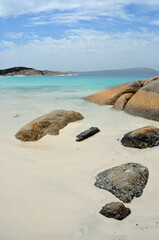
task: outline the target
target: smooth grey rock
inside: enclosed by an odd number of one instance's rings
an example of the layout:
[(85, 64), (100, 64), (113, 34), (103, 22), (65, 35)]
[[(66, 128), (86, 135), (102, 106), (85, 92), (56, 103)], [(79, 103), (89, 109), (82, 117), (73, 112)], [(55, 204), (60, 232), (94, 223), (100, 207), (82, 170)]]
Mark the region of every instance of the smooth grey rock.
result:
[(145, 126), (147, 127), (140, 128), (136, 130), (130, 132), (124, 135), (125, 136), (121, 139), (121, 143), (126, 147), (136, 148), (143, 149), (149, 147), (151, 148), (152, 147), (159, 145), (159, 129), (155, 127), (151, 126)]
[(113, 194), (122, 201), (126, 203), (129, 203), (135, 197), (139, 197), (142, 195), (144, 187), (146, 186), (148, 180), (149, 172), (147, 168), (137, 163), (126, 163), (128, 164), (123, 164), (119, 166), (111, 168), (100, 173), (96, 176), (96, 179), (95, 186), (101, 189), (105, 189)]
[(85, 139), (90, 137), (94, 135), (100, 131), (97, 127), (91, 127), (91, 128), (83, 132), (76, 136), (77, 140), (76, 138), (77, 143), (78, 141), (82, 141), (85, 140)]
[(113, 218), (117, 220), (122, 220), (128, 216), (129, 214), (130, 216), (131, 211), (128, 207), (127, 209), (124, 204), (119, 202), (112, 202), (110, 203), (109, 203), (102, 207), (101, 212), (100, 210), (100, 214), (101, 214), (108, 218)]

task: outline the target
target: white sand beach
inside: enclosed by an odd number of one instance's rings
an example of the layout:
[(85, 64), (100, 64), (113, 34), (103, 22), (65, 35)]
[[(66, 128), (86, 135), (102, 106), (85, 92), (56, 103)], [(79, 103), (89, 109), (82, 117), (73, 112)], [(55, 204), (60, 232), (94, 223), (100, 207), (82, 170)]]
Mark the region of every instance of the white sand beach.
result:
[[(131, 240), (150, 239), (157, 240), (159, 233), (159, 218), (158, 209), (159, 187), (158, 189), (159, 176), (158, 172), (159, 166), (158, 155), (159, 157), (159, 147), (144, 150), (125, 148), (121, 144), (117, 139), (121, 139), (124, 134), (130, 131), (144, 126), (151, 125), (159, 127), (159, 122), (149, 120), (132, 116), (121, 111), (114, 110), (109, 106), (101, 106), (81, 100), (78, 105), (75, 99), (74, 103), (55, 102), (49, 101), (44, 97), (39, 99), (32, 96), (26, 98), (21, 96), (21, 101), (12, 95), (7, 102), (5, 97), (0, 99), (2, 104), (0, 119), (1, 130), (0, 139), (0, 217), (0, 240), (101, 240), (105, 239), (114, 240)], [(124, 204), (131, 209), (131, 215), (122, 221), (107, 218), (99, 214), (99, 212), (104, 204), (114, 201), (120, 201), (116, 197), (107, 191), (98, 189), (94, 185), (96, 175), (101, 171), (128, 162), (140, 163), (149, 169), (149, 179), (142, 196), (133, 200), (130, 204)], [(22, 142), (16, 139), (14, 135), (21, 127), (35, 118), (56, 109), (62, 109), (79, 111), (85, 118), (83, 120), (70, 124), (60, 131), (60, 135), (56, 136), (46, 136), (36, 142)], [(79, 133), (87, 129), (92, 126), (96, 126), (100, 128), (101, 132), (90, 138), (82, 142), (75, 142), (75, 136)], [(34, 101), (34, 105), (31, 105), (31, 101)]]

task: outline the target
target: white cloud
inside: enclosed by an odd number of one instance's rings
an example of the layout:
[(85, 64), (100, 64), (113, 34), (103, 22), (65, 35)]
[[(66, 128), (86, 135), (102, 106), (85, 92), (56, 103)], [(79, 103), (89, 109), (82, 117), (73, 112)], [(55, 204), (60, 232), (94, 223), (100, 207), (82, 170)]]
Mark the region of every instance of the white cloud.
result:
[[(131, 31), (131, 29), (126, 29), (126, 33), (108, 33), (91, 29), (85, 29), (81, 28), (67, 31), (62, 34), (66, 37), (59, 39), (55, 39), (51, 37), (47, 37), (41, 38), (31, 33), (15, 32), (9, 32), (5, 34), (7, 41), (0, 41), (0, 58), (2, 59), (1, 68), (18, 65), (29, 66), (42, 69), (48, 69), (65, 71), (70, 70), (93, 70), (130, 67), (147, 66), (159, 69), (158, 59), (159, 39), (158, 35), (145, 29), (140, 28), (140, 32)], [(102, 17), (106, 17), (108, 21), (114, 22), (118, 19), (123, 19), (127, 21), (138, 21), (137, 17), (127, 13), (124, 7), (130, 4), (136, 4), (145, 6), (144, 10), (148, 12), (153, 9), (159, 9), (159, 0), (72, 0), (29, 0), (25, 1), (13, 0), (0, 0), (0, 17), (18, 16), (24, 14), (29, 14), (30, 22), (26, 22), (26, 25), (42, 25), (50, 23), (59, 23), (65, 25), (70, 25), (74, 24), (77, 28), (83, 25), (78, 25), (79, 21), (87, 21), (94, 20), (101, 25), (102, 21), (98, 22), (98, 18)], [(159, 25), (158, 20), (149, 23)], [(141, 14), (140, 20), (143, 18)], [(103, 20), (104, 24), (107, 23)]]
[(24, 34), (21, 32), (16, 33), (18, 32), (9, 32), (5, 34), (5, 37), (13, 39), (20, 39), (24, 37)]
[(5, 34), (5, 38), (16, 40), (23, 39), (24, 40), (25, 39), (26, 40), (31, 39), (35, 39), (39, 36), (37, 35), (33, 32), (28, 33), (20, 32), (6, 32)]
[[(2, 17), (15, 16), (23, 14), (38, 13), (48, 12), (57, 10), (60, 11), (60, 15), (56, 14), (57, 15), (52, 15), (52, 20), (58, 18), (62, 21), (70, 21), (66, 19), (75, 19), (75, 15), (77, 19), (91, 19), (97, 16), (113, 16), (125, 18), (131, 18), (132, 16), (128, 16), (125, 12), (123, 8), (129, 4), (142, 4), (149, 7), (146, 9), (159, 7), (159, 0), (88, 0), (90, 1), (82, 0), (30, 0), (24, 1), (14, 0), (0, 0), (0, 16)], [(65, 11), (70, 11), (70, 15), (67, 13), (62, 12)]]
[[(48, 69), (66, 71), (72, 70), (73, 71), (96, 70), (108, 69), (146, 66), (159, 69), (158, 58), (159, 41), (157, 41), (157, 36), (153, 32), (150, 36), (147, 32), (139, 33), (127, 32), (124, 34), (120, 33), (116, 34), (107, 34), (103, 32), (93, 30), (81, 29), (66, 31), (67, 36), (61, 39), (56, 39), (49, 37), (38, 39), (34, 39), (23, 45), (16, 44), (12, 42), (0, 42), (0, 47), (4, 49), (0, 53), (0, 58), (2, 59), (1, 68), (12, 67), (10, 66), (20, 65), (33, 67), (41, 69)], [(151, 41), (156, 38), (156, 41)]]
[(155, 25), (159, 25), (159, 20), (154, 20), (156, 21), (152, 21), (151, 24)]
[(0, 41), (0, 48), (3, 49), (8, 48), (6, 49), (10, 48), (10, 49), (15, 47), (15, 45), (13, 41)]

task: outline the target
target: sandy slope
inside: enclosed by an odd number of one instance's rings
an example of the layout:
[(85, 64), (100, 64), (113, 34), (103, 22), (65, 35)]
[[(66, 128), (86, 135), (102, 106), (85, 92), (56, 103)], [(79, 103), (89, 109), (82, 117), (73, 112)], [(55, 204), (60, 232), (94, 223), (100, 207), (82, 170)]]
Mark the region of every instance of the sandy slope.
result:
[[(124, 148), (117, 139), (122, 137), (125, 133), (131, 130), (148, 125), (153, 125), (159, 128), (159, 123), (129, 115), (120, 111), (113, 110), (108, 106), (100, 107), (90, 103), (84, 103), (70, 110), (80, 111), (85, 116), (84, 120), (70, 124), (61, 131), (59, 136), (47, 136), (36, 142), (24, 143), (19, 141), (14, 138), (14, 133), (27, 122), (40, 115), (49, 112), (43, 109), (35, 111), (29, 110), (32, 115), (20, 108), (15, 108), (11, 111), (3, 111), (0, 120), (1, 127), (0, 148), (0, 240), (93, 240), (101, 240), (105, 239), (114, 240), (121, 240), (128, 239), (132, 240), (149, 239), (157, 240), (159, 233), (159, 215), (158, 210), (159, 188), (158, 189), (159, 176), (158, 172), (159, 166), (159, 148), (141, 150)], [(125, 205), (131, 208), (132, 213), (129, 217), (122, 221), (118, 221), (111, 219), (107, 219), (98, 213), (102, 206), (106, 203), (119, 200), (107, 191), (97, 189), (93, 184), (96, 175), (99, 171), (128, 162), (136, 162), (145, 165), (149, 170), (150, 176), (146, 187), (143, 194), (140, 198), (134, 200), (129, 204)], [(92, 126), (96, 126), (100, 128), (101, 132), (91, 138), (81, 142), (75, 142), (75, 136), (80, 132)], [(12, 117), (21, 109), (21, 116), (14, 118)]]

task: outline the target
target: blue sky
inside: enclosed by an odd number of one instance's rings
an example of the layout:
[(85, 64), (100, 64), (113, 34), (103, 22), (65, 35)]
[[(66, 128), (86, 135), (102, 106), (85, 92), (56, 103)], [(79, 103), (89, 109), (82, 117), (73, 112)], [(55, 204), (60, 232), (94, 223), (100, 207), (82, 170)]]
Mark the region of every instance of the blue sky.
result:
[(30, 0), (24, 1), (14, 0), (0, 0), (0, 56), (1, 60), (0, 69), (15, 66), (22, 66), (33, 67), (39, 69), (45, 69), (65, 71), (81, 71), (115, 69), (137, 67), (149, 67), (159, 70), (158, 51), (159, 53), (159, 0), (86, 0)]

